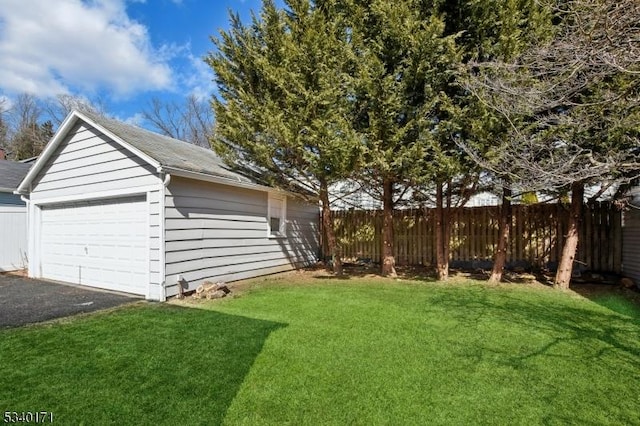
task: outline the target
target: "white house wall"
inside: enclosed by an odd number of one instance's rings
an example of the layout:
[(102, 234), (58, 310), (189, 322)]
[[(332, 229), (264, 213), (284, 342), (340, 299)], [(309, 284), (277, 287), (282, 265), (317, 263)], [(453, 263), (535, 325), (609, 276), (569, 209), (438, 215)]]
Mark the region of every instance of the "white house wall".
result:
[(289, 270), (313, 263), (317, 257), (318, 245), (318, 207), (287, 198), (287, 238), (268, 238), (267, 233), (267, 207), (268, 193), (182, 178), (173, 177), (167, 189), (165, 203), (166, 275), (167, 297), (178, 293), (178, 278), (182, 278), (184, 291), (193, 290), (204, 281), (232, 281)]
[(0, 271), (9, 271), (21, 269), (27, 267), (27, 216), (25, 203), (21, 201), (19, 196), (0, 192)]
[(96, 130), (80, 122), (69, 134), (66, 140), (62, 142), (56, 151), (39, 174), (34, 183), (30, 197), (35, 202), (45, 199), (82, 195), (107, 191), (127, 190), (158, 184), (158, 178), (154, 170), (132, 153), (123, 148)]
[[(105, 198), (115, 198), (130, 195), (140, 194), (146, 196), (149, 208), (148, 230), (149, 234), (149, 278), (150, 284), (148, 298), (155, 299), (162, 299), (160, 256), (160, 232), (159, 205), (162, 182), (155, 169), (118, 144), (84, 122), (78, 122), (35, 178), (30, 196), (33, 213), (32, 226), (36, 227), (33, 232), (37, 234), (39, 216), (37, 209), (41, 205)], [(32, 250), (37, 254), (37, 236), (34, 236)], [(30, 268), (30, 276), (38, 276), (37, 271)]]

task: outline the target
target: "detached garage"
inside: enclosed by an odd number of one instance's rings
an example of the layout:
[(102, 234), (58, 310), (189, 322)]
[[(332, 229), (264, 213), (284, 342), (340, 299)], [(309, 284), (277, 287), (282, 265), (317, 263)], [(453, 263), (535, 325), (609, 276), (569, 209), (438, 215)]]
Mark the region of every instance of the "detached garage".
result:
[(29, 276), (67, 282), (142, 295), (151, 300), (163, 300), (182, 291), (192, 291), (205, 280), (232, 281), (289, 270), (316, 262), (318, 250), (318, 205), (307, 203), (295, 195), (264, 186), (229, 169), (212, 151), (110, 119), (78, 112), (71, 112), (17, 190), (28, 199), (29, 225)]

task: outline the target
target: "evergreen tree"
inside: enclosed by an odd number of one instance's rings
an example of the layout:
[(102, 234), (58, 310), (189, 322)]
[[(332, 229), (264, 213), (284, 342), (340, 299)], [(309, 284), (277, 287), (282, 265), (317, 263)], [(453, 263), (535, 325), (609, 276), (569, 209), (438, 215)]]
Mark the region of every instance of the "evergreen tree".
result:
[(350, 34), (343, 22), (335, 16), (335, 5), (330, 1), (287, 0), (285, 10), (278, 9), (273, 1), (265, 0), (259, 17), (254, 15), (250, 25), (244, 25), (236, 14), (231, 16), (231, 30), (214, 39), (218, 52), (210, 54), (206, 60), (215, 72), (220, 94), (213, 102), (216, 118), (216, 125), (212, 145), (230, 164), (249, 173), (259, 170), (261, 177), (280, 187), (297, 191), (303, 188), (317, 196), (322, 204), (324, 230), (333, 259), (334, 272), (342, 274), (342, 264), (331, 218), (328, 191), (331, 184), (351, 176), (359, 166), (363, 146), (353, 130), (349, 116), (349, 99), (352, 92), (354, 60), (347, 46)]
[(353, 101), (355, 126), (366, 148), (365, 165), (359, 177), (371, 188), (378, 188), (383, 205), (382, 275), (395, 276), (393, 212), (399, 197), (408, 186), (414, 186), (430, 178), (437, 169), (447, 168), (445, 164), (439, 163), (437, 141), (447, 130), (446, 114), (450, 105), (446, 90), (453, 77), (453, 71), (460, 61), (460, 54), (455, 44), (455, 36), (444, 36), (445, 24), (441, 17), (434, 13), (434, 3), (427, 1), (357, 0), (345, 3), (344, 13), (349, 22), (352, 38), (351, 46), (357, 56), (356, 79), (356, 92)]
[[(515, 57), (529, 47), (549, 38), (553, 31), (553, 15), (550, 8), (535, 0), (455, 0), (442, 3), (442, 10), (446, 13), (447, 33), (458, 34), (457, 42), (463, 49), (465, 63), (469, 64), (467, 69), (472, 75), (477, 72), (475, 65), (478, 61), (509, 60)], [(511, 175), (507, 173), (497, 173), (495, 169), (486, 165), (503, 161), (501, 153), (508, 149), (511, 136), (512, 124), (484, 102), (480, 101), (463, 86), (453, 97), (454, 103), (460, 107), (461, 130), (456, 136), (457, 145), (463, 148), (464, 153), (453, 151), (465, 170), (473, 170), (477, 173), (488, 173), (495, 179), (494, 186), (502, 191), (502, 203), (497, 246), (490, 281), (500, 282), (506, 261), (508, 236), (510, 232), (512, 187), (514, 182)], [(448, 246), (450, 217), (443, 217), (445, 234), (442, 240)], [(438, 244), (444, 261), (448, 263), (448, 247), (441, 248)], [(464, 81), (464, 76), (460, 76), (461, 85)], [(438, 207), (443, 202), (437, 199)], [(447, 275), (439, 271), (439, 276)], [(449, 184), (446, 191), (450, 191)]]
[(497, 59), (509, 60), (515, 57), (531, 46), (549, 38), (553, 30), (552, 24), (553, 14), (549, 6), (537, 0), (442, 0), (439, 9), (446, 15), (446, 34), (458, 34), (457, 41), (459, 45), (464, 47), (464, 61), (487, 61)]

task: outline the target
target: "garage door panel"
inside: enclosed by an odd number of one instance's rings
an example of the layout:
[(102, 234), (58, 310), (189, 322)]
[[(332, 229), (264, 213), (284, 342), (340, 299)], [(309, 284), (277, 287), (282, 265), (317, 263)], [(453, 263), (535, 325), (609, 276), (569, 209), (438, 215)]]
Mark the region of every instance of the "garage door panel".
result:
[[(97, 257), (83, 257), (84, 261), (81, 265), (88, 268), (93, 268), (102, 269), (106, 271), (112, 270), (117, 271), (127, 271), (134, 272), (139, 271), (147, 264), (146, 260), (141, 259), (118, 257), (106, 257), (102, 258), (95, 256)], [(146, 273), (146, 268), (141, 270)]]
[(82, 280), (96, 287), (106, 288), (119, 291), (132, 292), (131, 287), (128, 283), (135, 281), (144, 282), (145, 277), (144, 273), (125, 272), (111, 269), (107, 270), (100, 268), (89, 267), (82, 269)]
[(129, 197), (110, 200), (98, 200), (86, 202), (67, 203), (43, 208), (41, 218), (41, 261), (43, 277), (57, 280), (139, 294), (145, 294), (147, 285), (148, 263), (148, 206), (144, 197)]

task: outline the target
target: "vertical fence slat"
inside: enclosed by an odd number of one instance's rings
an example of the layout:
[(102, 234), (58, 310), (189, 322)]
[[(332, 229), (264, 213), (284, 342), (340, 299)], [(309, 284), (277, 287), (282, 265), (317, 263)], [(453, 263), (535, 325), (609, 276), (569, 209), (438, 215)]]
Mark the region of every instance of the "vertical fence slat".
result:
[(606, 219), (604, 215), (604, 210), (602, 205), (599, 205), (598, 213), (599, 221), (599, 230), (600, 240), (598, 245), (600, 246), (600, 256), (598, 256), (598, 264), (597, 266), (599, 271), (603, 271), (605, 267), (606, 260), (608, 259), (608, 254), (606, 250), (606, 245), (608, 238), (608, 224)]
[(613, 216), (613, 225), (614, 231), (613, 235), (614, 247), (613, 270), (616, 273), (621, 273), (622, 263), (622, 211), (616, 208), (612, 205), (610, 208), (610, 211)]
[[(555, 205), (544, 204), (532, 205), (513, 205), (512, 210), (512, 228), (507, 247), (507, 262), (525, 262), (533, 266), (546, 266), (550, 263), (558, 263), (565, 236), (569, 211), (567, 206), (559, 203)], [(622, 255), (621, 238), (621, 211), (611, 203), (595, 203), (584, 206), (577, 260), (590, 270), (620, 272)], [(451, 210), (451, 261), (464, 262), (492, 259), (497, 246), (500, 206), (485, 207), (455, 208)], [(395, 211), (393, 217), (396, 242), (394, 249), (397, 263), (401, 265), (433, 265), (435, 261), (435, 209), (417, 209)], [(381, 262), (381, 251), (382, 211), (349, 210), (332, 212), (337, 240), (341, 243), (343, 256), (347, 261), (359, 258), (368, 258), (375, 262)], [(323, 228), (320, 223), (321, 245), (324, 257), (330, 255)]]

